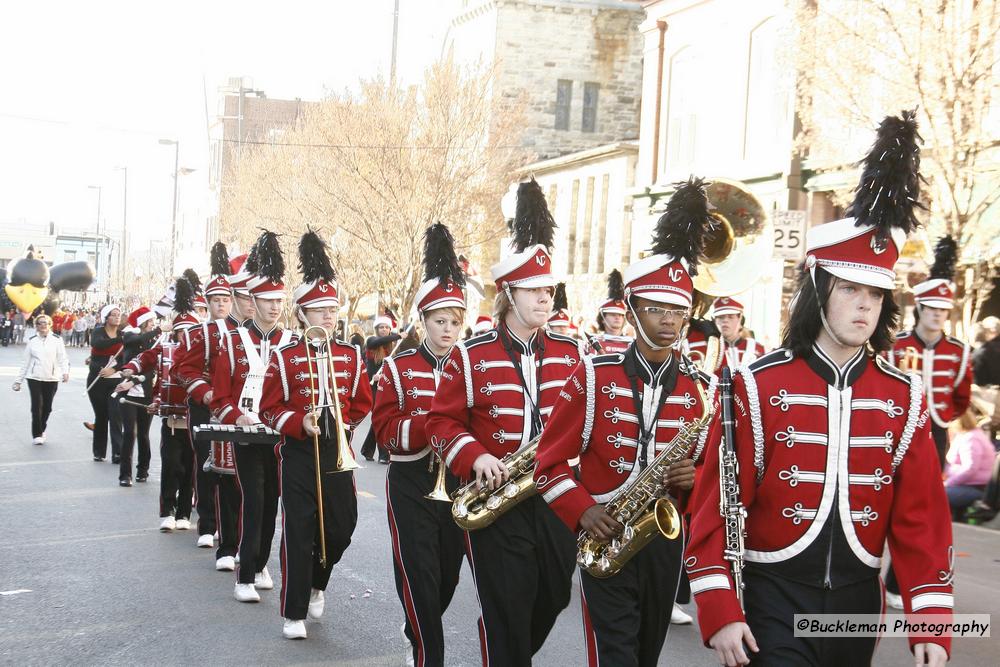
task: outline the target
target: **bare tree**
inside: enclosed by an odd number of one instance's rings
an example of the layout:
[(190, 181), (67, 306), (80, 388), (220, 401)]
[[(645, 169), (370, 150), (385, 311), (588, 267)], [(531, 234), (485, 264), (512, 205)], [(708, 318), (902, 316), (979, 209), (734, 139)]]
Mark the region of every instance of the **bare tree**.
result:
[(997, 35), (1000, 31), (1000, 1), (894, 0), (794, 0), (797, 31), (796, 55), (801, 128), (800, 146), (807, 146), (810, 165), (818, 170), (841, 168), (863, 152), (873, 126), (887, 113), (898, 113), (900, 109), (917, 107), (925, 144), (921, 169), (928, 181), (925, 193), (930, 209), (927, 230), (929, 237), (951, 234), (959, 241), (965, 263), (980, 266), (974, 285), (969, 285), (966, 323), (973, 321), (985, 288), (990, 284), (991, 272), (983, 270), (987, 252), (1000, 230), (1000, 225), (984, 216), (1000, 195), (997, 150), (1000, 133), (1000, 118), (993, 104), (998, 56)]
[(438, 220), (450, 225), (460, 251), (478, 259), (485, 243), (498, 239), (505, 232), (498, 204), (516, 167), (533, 157), (519, 145), (523, 100), (491, 95), (496, 73), (493, 67), (462, 68), (448, 58), (428, 68), (422, 84), (404, 89), (380, 79), (361, 82), (356, 91), (334, 95), (309, 109), (300, 125), (284, 133), (275, 143), (245, 150), (239, 163), (235, 187), (226, 190), (225, 218), (221, 221), (224, 236), (248, 243), (262, 226), (287, 235), (289, 253), (307, 224), (332, 241), (337, 269), (350, 300), (350, 318), (362, 297), (378, 293), (381, 305), (398, 304), (397, 315), (407, 318), (420, 282), (423, 229)]

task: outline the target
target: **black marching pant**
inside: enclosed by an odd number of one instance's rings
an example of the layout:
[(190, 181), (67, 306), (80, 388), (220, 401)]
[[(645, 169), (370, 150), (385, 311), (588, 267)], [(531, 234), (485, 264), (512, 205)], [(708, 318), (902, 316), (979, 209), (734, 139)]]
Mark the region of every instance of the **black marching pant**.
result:
[(193, 427), (208, 424), (211, 420), (211, 414), (206, 406), (188, 401), (188, 431), (193, 459), (193, 484), (195, 491), (195, 504), (198, 514), (198, 535), (214, 534), (217, 530), (216, 519), (215, 494), (219, 476), (215, 473), (204, 469), (205, 463), (209, 456), (212, 443), (208, 441), (195, 441)]
[[(449, 605), (458, 583), (464, 551), (464, 535), (451, 516), (451, 503), (424, 498), (434, 486), (437, 469), (429, 470), (429, 462), (437, 459), (433, 454), (415, 461), (392, 461), (389, 466), (386, 484), (388, 522), (392, 544), (394, 570), (397, 593), (404, 610), (406, 621), (404, 632), (411, 643), (415, 667), (440, 667), (444, 665), (444, 642), (442, 616)], [(446, 477), (446, 489), (450, 495), (458, 486), (458, 480), (449, 473)]]
[(238, 583), (253, 584), (256, 574), (263, 571), (269, 559), (275, 529), (279, 492), (278, 463), (275, 449), (268, 445), (239, 443), (233, 445), (237, 482), (241, 493), (239, 554), (240, 564), (237, 569)]
[(539, 496), (533, 496), (519, 504), (488, 527), (467, 533), (466, 546), (481, 608), (479, 624), (481, 652), (484, 666), (518, 667), (531, 665), (531, 657), (542, 647), (560, 612), (569, 604), (572, 574), (575, 567), (576, 538)]
[(161, 428), (160, 452), (161, 464), (160, 499), (160, 517), (172, 516), (182, 519), (190, 518), (192, 506), (192, 475), (193, 457), (186, 429), (170, 429), (167, 418), (163, 418)]
[(293, 620), (306, 619), (312, 589), (326, 590), (333, 566), (339, 562), (350, 543), (358, 518), (353, 472), (336, 472), (337, 448), (335, 441), (321, 441), (321, 476), (326, 554), (326, 564), (319, 563), (321, 556), (318, 515), (314, 442), (286, 438), (280, 449), (280, 482), (282, 513), (281, 564), (282, 573), (281, 616)]
[[(119, 459), (122, 441), (122, 425), (119, 401), (110, 397), (120, 380), (116, 378), (102, 378), (97, 380), (87, 393), (94, 412), (94, 428), (92, 436), (93, 456), (103, 458), (107, 456), (108, 437), (110, 433), (113, 460)], [(88, 387), (98, 373), (96, 369), (91, 369), (87, 381)]]
[(151, 455), (149, 431), (153, 416), (146, 411), (145, 407), (123, 404), (120, 408), (123, 434), (120, 455), (120, 461), (119, 480), (131, 479), (132, 456), (136, 441), (138, 442), (138, 459), (135, 473), (138, 478), (147, 477)]
[(879, 614), (882, 609), (882, 595), (878, 577), (830, 590), (807, 585), (765, 574), (754, 572), (752, 568), (744, 570), (746, 619), (760, 649), (756, 654), (750, 653), (751, 665), (765, 667), (840, 667), (844, 665), (858, 666), (871, 664), (877, 642), (877, 637), (794, 637), (794, 613), (817, 613), (847, 615), (856, 614)]
[(51, 411), (54, 396), (58, 388), (58, 382), (38, 380), (28, 378), (27, 382), (30, 396), (32, 437), (40, 437), (44, 434)]
[(591, 667), (604, 666), (623, 667), (634, 666), (653, 667), (657, 664), (668, 630), (682, 569), (683, 555), (683, 536), (671, 541), (658, 535), (626, 563), (617, 574), (607, 578), (595, 578), (581, 569), (580, 574), (581, 597), (588, 662)]
[(211, 472), (216, 478), (214, 491), (215, 495), (215, 521), (219, 535), (219, 543), (216, 553), (216, 559), (228, 556), (234, 557), (238, 553), (240, 534), (240, 515), (241, 493), (235, 474), (228, 474)]
[(949, 446), (949, 438), (948, 429), (940, 426), (932, 422), (931, 427), (931, 431), (941, 468), (943, 471), (947, 465), (946, 457)]

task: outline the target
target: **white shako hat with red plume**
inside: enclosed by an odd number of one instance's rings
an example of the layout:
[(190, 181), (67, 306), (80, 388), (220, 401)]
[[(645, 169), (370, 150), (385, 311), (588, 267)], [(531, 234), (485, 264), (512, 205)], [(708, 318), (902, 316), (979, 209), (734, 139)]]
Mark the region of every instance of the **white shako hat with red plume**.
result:
[(420, 313), (425, 314), (438, 308), (453, 307), (465, 309), (466, 305), (463, 289), (465, 285), (465, 276), (454, 248), (454, 239), (447, 227), (439, 222), (429, 226), (425, 233), (424, 252), (424, 281), (418, 290), (414, 301)]
[(553, 245), (555, 222), (547, 206), (544, 194), (534, 178), (518, 185), (515, 216), (508, 224), (511, 232), (513, 253), (491, 267), (491, 276), (499, 291), (509, 292), (509, 288), (527, 288), (554, 287), (557, 281), (552, 273), (551, 249)]
[(227, 251), (225, 244), (220, 241), (214, 244), (210, 253), (210, 258), (211, 278), (204, 288), (204, 294), (207, 299), (213, 296), (231, 296), (231, 286), (228, 278), (230, 267)]
[(935, 259), (929, 273), (928, 279), (914, 286), (913, 291), (917, 305), (941, 309), (950, 309), (954, 307), (954, 303), (956, 287), (953, 279), (958, 258), (958, 249), (956, 241), (950, 236), (945, 236), (938, 240), (934, 251)]
[(657, 221), (651, 249), (652, 254), (626, 267), (623, 272), (626, 301), (634, 296), (656, 302), (690, 308), (692, 304), (693, 288), (692, 276), (696, 275), (699, 258), (703, 250), (705, 236), (713, 223), (704, 179), (691, 177), (688, 181), (677, 183), (676, 188), (667, 205), (666, 211)]
[(613, 269), (608, 276), (608, 300), (601, 305), (599, 309), (600, 313), (605, 315), (612, 314), (618, 314), (623, 315), (627, 312), (624, 300), (624, 284), (621, 272), (617, 269)]
[(285, 269), (285, 265), (277, 234), (266, 230), (259, 239), (255, 247), (259, 264), (254, 275), (247, 280), (246, 287), (251, 297), (266, 299), (278, 299), (284, 297), (284, 287), (283, 280)]
[(882, 289), (893, 289), (896, 277), (894, 268), (908, 234), (919, 226), (915, 211), (924, 208), (920, 202), (920, 140), (914, 111), (905, 111), (899, 116), (888, 116), (880, 123), (873, 146), (862, 162), (862, 174), (846, 218), (813, 227), (806, 233), (806, 256), (804, 266), (814, 277), (817, 266), (840, 279)]

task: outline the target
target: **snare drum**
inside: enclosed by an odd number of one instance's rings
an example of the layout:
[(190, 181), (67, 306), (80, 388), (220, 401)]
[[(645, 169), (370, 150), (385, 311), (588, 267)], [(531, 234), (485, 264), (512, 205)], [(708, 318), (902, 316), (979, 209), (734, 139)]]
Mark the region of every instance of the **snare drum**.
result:
[(235, 468), (233, 446), (231, 442), (212, 441), (209, 456), (206, 461), (206, 469), (213, 472), (230, 475), (235, 474)]

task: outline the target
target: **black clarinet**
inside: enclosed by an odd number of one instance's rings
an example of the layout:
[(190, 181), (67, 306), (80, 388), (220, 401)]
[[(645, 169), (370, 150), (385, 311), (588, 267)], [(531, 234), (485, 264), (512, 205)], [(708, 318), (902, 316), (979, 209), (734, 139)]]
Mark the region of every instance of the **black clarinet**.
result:
[(730, 562), (735, 591), (742, 609), (744, 585), (743, 575), (745, 544), (745, 521), (747, 513), (740, 499), (739, 475), (739, 465), (734, 446), (734, 427), (732, 403), (732, 380), (731, 369), (727, 366), (722, 369), (722, 374), (719, 386), (720, 390), (722, 437), (719, 447), (720, 502), (720, 513), (723, 518), (725, 527), (725, 543), (724, 558)]

